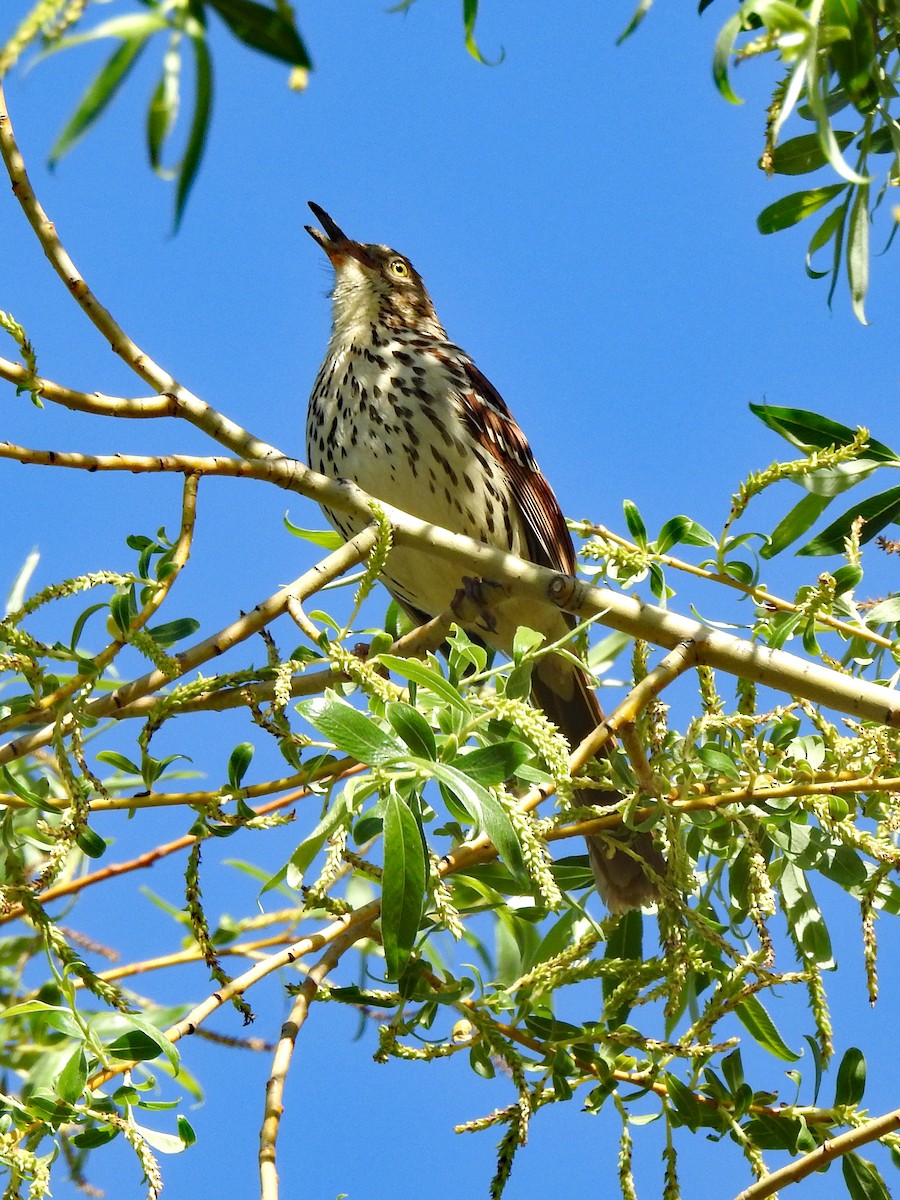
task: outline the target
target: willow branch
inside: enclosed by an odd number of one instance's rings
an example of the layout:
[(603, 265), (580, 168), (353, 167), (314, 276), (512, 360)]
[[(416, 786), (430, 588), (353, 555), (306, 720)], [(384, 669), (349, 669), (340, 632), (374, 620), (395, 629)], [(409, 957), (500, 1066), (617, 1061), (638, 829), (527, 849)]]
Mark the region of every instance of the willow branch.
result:
[[(693, 643), (697, 662), (857, 717), (900, 728), (900, 696), (893, 690), (833, 671), (780, 650), (771, 649), (707, 627), (700, 622), (525, 561), (503, 551), (421, 521), (389, 505), (379, 502), (394, 531), (395, 543), (437, 553), (458, 568), (460, 574), (505, 582), (514, 594), (550, 604), (578, 616), (597, 618), (606, 626), (672, 651), (682, 643)], [(300, 461), (283, 457), (256, 463), (239, 463), (226, 459), (204, 460), (181, 455), (145, 460), (148, 468), (203, 472), (206, 467), (216, 472), (263, 478), (281, 487), (314, 498), (323, 506), (369, 521), (373, 498), (348, 480), (333, 480), (309, 470)], [(109, 456), (119, 461), (119, 469), (131, 469), (124, 458)]]
[[(664, 553), (649, 552), (604, 526), (587, 521), (571, 521), (568, 526), (582, 537), (595, 536), (608, 540), (632, 553), (644, 556), (648, 562), (656, 562), (660, 564), (704, 580), (727, 586), (754, 600), (760, 606), (791, 614), (801, 612), (800, 606), (770, 592), (762, 585), (748, 585), (729, 575), (708, 569)], [(890, 650), (894, 642), (862, 624), (855, 625), (826, 613), (817, 613), (815, 619), (817, 623), (827, 627), (847, 637), (856, 637)]]
[(87, 393), (72, 389), (43, 378), (30, 376), (22, 364), (0, 357), (0, 377), (18, 388), (27, 386), (29, 391), (43, 399), (73, 411), (113, 417), (126, 417), (134, 419), (143, 419), (177, 416), (177, 405), (173, 397), (166, 395), (156, 395), (140, 398), (126, 398), (110, 396), (100, 393)]
[(298, 992), (288, 1018), (282, 1026), (281, 1035), (274, 1056), (271, 1074), (266, 1086), (264, 1116), (260, 1132), (259, 1166), (261, 1189), (261, 1200), (277, 1200), (279, 1194), (276, 1164), (276, 1145), (283, 1109), (284, 1090), (297, 1036), (309, 1013), (309, 1007), (320, 985), (346, 952), (362, 934), (353, 928), (334, 940), (322, 957), (307, 973), (306, 979)]
[(790, 1164), (773, 1172), (741, 1192), (735, 1200), (764, 1200), (786, 1185), (796, 1183), (840, 1157), (900, 1129), (900, 1108), (886, 1114), (825, 1142), (821, 1147)]
[(260, 459), (277, 456), (277, 451), (266, 443), (253, 438), (191, 393), (141, 349), (128, 335), (94, 294), (64, 247), (55, 228), (37, 198), (29, 180), (25, 164), (15, 138), (3, 87), (0, 80), (0, 151), (12, 185), (12, 189), (48, 260), (72, 296), (116, 354), (156, 393), (166, 397), (178, 416), (190, 414), (189, 419), (217, 440), (232, 446), (248, 457)]
[[(376, 527), (370, 526), (308, 571), (291, 584), (275, 593), (245, 616), (189, 650), (173, 657), (181, 675), (224, 653), (235, 645), (256, 633), (285, 611), (289, 597), (310, 595), (363, 559), (372, 547), (377, 537)], [(158, 668), (83, 706), (89, 718), (108, 718), (135, 700), (155, 693), (171, 682), (171, 677)], [(0, 747), (0, 762), (8, 762), (47, 744), (53, 739), (55, 726), (51, 725)], [(75, 720), (69, 715), (62, 719), (63, 733), (67, 732)]]
[[(158, 611), (170, 592), (181, 571), (189, 559), (196, 519), (196, 508), (199, 479), (196, 474), (187, 474), (184, 478), (180, 532), (169, 559), (173, 569), (162, 580), (157, 581), (149, 598), (127, 628), (129, 636), (142, 630)], [(123, 639), (115, 639), (91, 661), (91, 675), (87, 676), (77, 673), (65, 683), (46, 695), (30, 710), (8, 717), (3, 723), (4, 731), (47, 718), (60, 704), (108, 667), (128, 642)]]

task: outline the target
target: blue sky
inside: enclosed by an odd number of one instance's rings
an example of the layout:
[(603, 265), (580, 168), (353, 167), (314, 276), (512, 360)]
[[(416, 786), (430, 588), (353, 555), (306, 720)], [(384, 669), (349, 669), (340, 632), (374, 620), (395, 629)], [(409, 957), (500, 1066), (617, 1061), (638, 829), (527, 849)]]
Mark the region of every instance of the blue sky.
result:
[[(288, 92), (283, 70), (216, 33), (216, 105), (210, 144), (179, 235), (170, 237), (172, 190), (150, 176), (143, 152), (143, 115), (158, 61), (153, 47), (108, 115), (51, 175), (43, 166), (51, 143), (104, 51), (91, 47), (56, 56), (7, 84), (12, 118), (36, 188), (81, 272), (138, 343), (203, 398), (287, 453), (302, 454), (306, 399), (324, 349), (329, 323), (327, 263), (303, 230), (309, 198), (324, 206), (351, 237), (394, 245), (421, 270), (449, 335), (468, 350), (513, 408), (567, 512), (622, 528), (621, 499), (636, 501), (651, 531), (680, 511), (717, 530), (739, 480), (786, 449), (747, 411), (749, 401), (810, 407), (896, 443), (896, 276), (892, 256), (877, 261), (864, 329), (840, 289), (830, 313), (824, 289), (804, 276), (805, 228), (763, 239), (755, 230), (756, 212), (790, 188), (757, 170), (770, 77), (766, 65), (746, 64), (736, 75), (744, 106), (728, 106), (714, 90), (709, 67), (714, 36), (731, 9), (716, 4), (700, 19), (690, 6), (661, 2), (625, 46), (614, 42), (631, 13), (628, 3), (533, 6), (486, 0), (478, 28), (480, 47), (499, 66), (479, 66), (464, 52), (458, 6), (418, 2), (405, 14), (389, 14), (375, 3), (303, 5), (299, 19), (316, 66), (305, 95)], [(353, 1016), (317, 1010), (300, 1040), (279, 1152), (283, 1194), (313, 1198), (484, 1195), (493, 1169), (493, 1133), (456, 1138), (451, 1127), (509, 1101), (511, 1088), (474, 1079), (462, 1063), (372, 1065), (372, 1036), (353, 1042)], [(0, 552), (0, 589), (37, 544), (39, 585), (90, 569), (128, 567), (127, 534), (177, 528), (179, 487), (174, 479), (100, 477), (0, 465), (11, 511)], [(200, 533), (171, 615), (197, 614), (212, 631), (300, 573), (314, 552), (282, 528), (285, 494), (259, 485), (212, 479), (201, 488)], [(101, 341), (49, 270), (7, 191), (0, 223), (0, 304), (27, 326), (45, 376), (78, 388), (136, 396), (141, 388)], [(257, 1135), (269, 1058), (222, 1054), (196, 1042), (183, 1047), (189, 1066), (208, 1077), (209, 1103), (193, 1115), (202, 1147), (165, 1165), (172, 1197), (201, 1194), (255, 1194)], [(583, 1116), (575, 1104), (540, 1113), (513, 1175), (507, 1200), (558, 1194), (601, 1195), (614, 1187), (615, 1122)], [(4, 408), (4, 439), (83, 451), (210, 451), (197, 434), (171, 423), (114, 424), (9, 397)], [(872, 1113), (895, 1106), (894, 1069), (883, 1053), (897, 980), (896, 948), (882, 930), (883, 999), (873, 1015), (865, 1003), (856, 914), (845, 904), (834, 1007), (851, 1015), (851, 1036), (870, 1053)], [(173, 928), (147, 900), (133, 900), (133, 883), (116, 885), (117, 912), (90, 902), (77, 912), (93, 937), (137, 939), (147, 956), (174, 944)], [(204, 893), (211, 912), (228, 911), (247, 885), (214, 867), (217, 857), (261, 858), (273, 867), (292, 845), (289, 829), (278, 847), (237, 840), (207, 847)], [(711, 1161), (723, 1165), (715, 1195), (729, 1196), (749, 1180), (734, 1147), (704, 1144), (685, 1157), (684, 1193), (698, 1195)], [(199, 768), (216, 771), (241, 733), (208, 720), (195, 753)], [(113, 1155), (94, 1180), (119, 1198), (141, 1195), (134, 1160)], [(257, 1001), (256, 1037), (274, 1037), (284, 1011), (276, 981)], [(637, 1175), (644, 1195), (660, 1194), (659, 1144), (652, 1130)], [(160, 1000), (208, 993), (199, 968), (178, 987), (153, 980)], [(787, 592), (812, 569), (787, 560), (771, 567), (771, 587)], [(189, 815), (167, 812), (152, 817), (159, 840), (185, 832)], [(124, 858), (135, 836), (123, 821), (97, 825)], [(786, 492), (758, 504), (762, 528), (798, 497)], [(179, 882), (175, 867), (143, 882), (177, 902)], [(840, 1192), (835, 1172), (802, 1185), (808, 1198)], [(301, 526), (320, 523), (313, 506), (291, 497), (291, 517)], [(239, 1032), (228, 1013), (214, 1027)]]

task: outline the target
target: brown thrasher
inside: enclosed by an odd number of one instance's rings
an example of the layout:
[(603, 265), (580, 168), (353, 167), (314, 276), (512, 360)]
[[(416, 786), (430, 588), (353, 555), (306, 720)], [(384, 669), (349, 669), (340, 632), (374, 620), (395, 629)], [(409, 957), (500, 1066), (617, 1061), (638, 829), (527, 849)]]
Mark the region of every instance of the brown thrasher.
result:
[[(307, 459), (314, 470), (333, 477), (350, 479), (370, 494), (425, 521), (471, 537), (562, 573), (575, 574), (574, 545), (555, 495), (537, 465), (527, 441), (500, 395), (463, 350), (449, 341), (421, 279), (409, 260), (386, 246), (351, 241), (320, 206), (308, 205), (324, 228), (305, 227), (327, 255), (335, 271), (332, 335), (310, 398), (307, 425)], [(597, 837), (586, 838), (598, 892), (613, 912), (622, 912), (659, 900), (658, 888), (642, 869), (645, 862), (660, 876), (666, 865), (648, 833), (623, 835), (631, 854)], [(574, 747), (604, 719), (586, 673), (560, 654), (540, 657), (533, 672), (533, 699)], [(447, 610), (462, 581), (451, 566), (423, 547), (394, 547), (382, 577), (393, 596), (420, 623)], [(575, 621), (558, 609), (513, 596), (498, 603), (470, 630), (494, 648), (509, 654), (519, 625), (536, 630), (550, 643), (565, 637)], [(329, 521), (348, 539), (361, 530), (362, 521), (325, 509)], [(577, 794), (580, 804), (596, 803), (596, 794), (585, 788)]]

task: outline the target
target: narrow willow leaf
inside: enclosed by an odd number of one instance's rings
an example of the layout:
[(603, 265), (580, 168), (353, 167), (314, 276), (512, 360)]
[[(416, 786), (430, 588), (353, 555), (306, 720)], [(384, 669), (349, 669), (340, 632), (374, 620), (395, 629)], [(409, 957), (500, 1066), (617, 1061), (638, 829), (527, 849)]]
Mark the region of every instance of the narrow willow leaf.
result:
[(891, 1195), (881, 1175), (873, 1163), (862, 1158), (853, 1151), (842, 1156), (841, 1161), (843, 1175), (851, 1200), (891, 1200)]
[(714, 82), (721, 95), (728, 101), (734, 104), (740, 104), (744, 102), (736, 95), (731, 86), (728, 69), (735, 42), (741, 30), (743, 22), (743, 14), (742, 10), (729, 18), (723, 26), (715, 43), (712, 68)]
[(139, 37), (127, 39), (116, 49), (88, 86), (75, 111), (55, 141), (48, 158), (48, 165), (53, 168), (99, 118), (115, 96), (146, 44), (148, 34)]
[(386, 977), (391, 980), (398, 979), (409, 960), (420, 924), (424, 903), (426, 872), (426, 856), (419, 824), (406, 802), (392, 791), (386, 798), (384, 809), (384, 858), (381, 927), (386, 964)]
[(132, 1027), (104, 1047), (107, 1053), (112, 1057), (121, 1061), (148, 1061), (163, 1055), (174, 1068), (178, 1065), (179, 1054), (174, 1044), (158, 1029), (143, 1018), (130, 1014), (125, 1018)]
[(900, 486), (871, 497), (844, 513), (816, 537), (797, 552), (801, 555), (814, 556), (842, 553), (845, 540), (855, 519), (860, 516), (865, 519), (860, 540), (867, 543), (886, 526), (900, 517)]
[(703, 745), (698, 750), (698, 757), (704, 765), (713, 771), (731, 780), (736, 781), (740, 780), (740, 771), (730, 756), (717, 747), (710, 745)]
[(856, 187), (850, 214), (846, 248), (847, 268), (853, 311), (860, 323), (864, 325), (868, 323), (865, 316), (864, 305), (869, 283), (869, 231), (870, 221), (868, 208), (869, 184), (862, 184)]
[(520, 844), (507, 812), (492, 793), (457, 767), (441, 763), (422, 764), (456, 797), (480, 832), (485, 833), (493, 843), (505, 865), (520, 882), (528, 882)]
[(788, 1062), (797, 1061), (801, 1056), (791, 1050), (784, 1041), (767, 1011), (757, 997), (749, 996), (735, 1010), (736, 1015), (757, 1043), (775, 1057)]
[(0, 765), (0, 780), (29, 807), (42, 811), (55, 806), (51, 800), (48, 804), (49, 792), (49, 780), (43, 777), (35, 780), (29, 787), (4, 765)]
[(57, 1087), (60, 1098), (66, 1103), (73, 1104), (80, 1099), (84, 1090), (87, 1078), (87, 1060), (83, 1048), (80, 1044), (68, 1060), (57, 1078)]
[(174, 231), (178, 230), (184, 213), (188, 197), (196, 177), (205, 147), (212, 109), (213, 85), (212, 63), (205, 35), (205, 30), (199, 29), (190, 39), (194, 51), (195, 73), (195, 90), (194, 109), (186, 149), (180, 165), (176, 193)]
[[(616, 46), (622, 45), (637, 29), (641, 24), (652, 6), (654, 0), (640, 0), (633, 12), (628, 24), (621, 34), (616, 38)], [(712, 0), (706, 0), (707, 4)]]
[(299, 702), (296, 708), (307, 721), (326, 736), (339, 750), (368, 765), (382, 765), (408, 756), (405, 747), (378, 726), (373, 719), (355, 708), (329, 689), (323, 695)]
[(88, 827), (84, 827), (76, 837), (76, 843), (78, 847), (84, 854), (93, 859), (100, 859), (107, 850), (107, 843), (104, 838)]
[(804, 958), (824, 970), (831, 970), (835, 966), (829, 934), (820, 909), (810, 888), (804, 872), (792, 863), (786, 860), (780, 879), (780, 883), (786, 914), (794, 938)]
[(532, 755), (528, 746), (519, 741), (505, 741), (475, 749), (460, 755), (454, 761), (454, 766), (463, 772), (471, 779), (485, 787), (498, 786), (515, 774), (519, 766)]
[(803, 1035), (809, 1045), (811, 1054), (813, 1059), (815, 1076), (814, 1081), (814, 1089), (811, 1103), (815, 1106), (818, 1102), (818, 1098), (822, 1080), (823, 1072), (823, 1062), (821, 1050), (815, 1039), (807, 1034)]
[(478, 14), (479, 0), (464, 0), (463, 9), (465, 40), (466, 49), (475, 60), (484, 65), (498, 65), (505, 58), (505, 53), (501, 48), (500, 57), (492, 62), (484, 58), (475, 39), (475, 28)]
[(200, 622), (192, 618), (181, 618), (148, 629), (147, 632), (159, 646), (166, 648), (192, 635), (200, 629)]
[(114, 751), (101, 751), (96, 754), (97, 760), (127, 774), (141, 775), (141, 768), (135, 764), (125, 756)]
[[(809, 173), (826, 165), (827, 159), (817, 134), (808, 134), (793, 138), (777, 146), (773, 152), (772, 163), (774, 171), (779, 174), (794, 175)], [(835, 131), (835, 138), (842, 151), (853, 139), (855, 134), (848, 131)]]
[(877, 604), (865, 613), (864, 618), (867, 625), (874, 626), (880, 624), (900, 622), (900, 596), (894, 596)]
[(769, 560), (796, 540), (811, 527), (830, 502), (830, 497), (809, 494), (802, 499), (778, 524), (766, 543), (760, 550), (761, 557)]
[[(604, 956), (605, 961), (619, 960), (639, 962), (643, 961), (643, 920), (640, 912), (633, 910), (624, 914), (614, 927), (608, 939)], [(632, 1005), (623, 1003), (613, 1012), (604, 1012), (604, 1018), (612, 1029), (623, 1024), (627, 1019)], [(610, 974), (603, 974), (601, 978), (602, 992), (604, 1005), (618, 987), (620, 980)]]
[(385, 709), (385, 714), (392, 727), (415, 756), (432, 760), (438, 757), (434, 733), (425, 718), (412, 706), (404, 702), (389, 702)]
[(847, 188), (845, 184), (832, 184), (787, 195), (762, 210), (757, 217), (757, 226), (761, 234), (770, 234), (790, 227), (817, 211)]
[[(284, 879), (289, 888), (298, 889), (301, 885), (306, 872), (330, 836), (348, 820), (347, 794), (346, 789), (332, 804), (330, 808), (312, 831), (293, 852), (284, 872)], [(277, 873), (261, 890), (266, 891), (281, 882), (281, 873)]]
[[(767, 426), (795, 446), (807, 453), (836, 445), (841, 446), (848, 445), (856, 435), (856, 430), (817, 413), (807, 410), (771, 405), (760, 405), (749, 403), (749, 409)], [(864, 452), (866, 458), (888, 463), (900, 464), (900, 457), (883, 443), (870, 438)]]
[(866, 1062), (862, 1051), (855, 1047), (851, 1047), (845, 1052), (838, 1069), (834, 1103), (835, 1107), (856, 1107), (861, 1101), (865, 1092), (866, 1078)]
[(810, 278), (823, 278), (834, 272), (835, 268), (834, 260), (828, 270), (820, 271), (813, 268), (812, 261), (817, 252), (822, 249), (833, 239), (837, 238), (839, 244), (842, 237), (843, 225), (847, 212), (846, 203), (834, 208), (825, 218), (810, 240), (807, 251), (806, 260), (806, 271)]
[(163, 58), (163, 71), (154, 91), (147, 111), (146, 130), (148, 156), (153, 171), (162, 178), (170, 178), (172, 173), (162, 166), (163, 149), (175, 126), (180, 102), (180, 86), (182, 59), (180, 51), (180, 39), (173, 38)]
[(693, 1131), (698, 1129), (702, 1121), (700, 1104), (694, 1092), (674, 1075), (667, 1073), (664, 1077), (669, 1101), (683, 1124)]
[(228, 783), (231, 788), (238, 789), (242, 786), (242, 781), (254, 755), (254, 744), (247, 742), (242, 742), (235, 747), (230, 755), (227, 770)]
[(446, 703), (466, 713), (470, 712), (470, 707), (453, 686), (438, 670), (419, 660), (413, 659), (405, 659), (391, 654), (379, 654), (377, 661), (393, 673), (427, 688)]
[(648, 541), (646, 527), (636, 505), (632, 501), (625, 499), (623, 503), (623, 511), (628, 529), (637, 544), (643, 548), (646, 547)]
[(296, 67), (311, 69), (312, 63), (305, 46), (294, 23), (285, 16), (287, 5), (273, 9), (251, 0), (208, 0), (209, 6), (218, 13), (238, 40), (270, 57)]
[(345, 540), (340, 533), (334, 530), (309, 530), (292, 524), (286, 512), (283, 518), (284, 526), (291, 534), (328, 550), (334, 550), (339, 548), (343, 545)]

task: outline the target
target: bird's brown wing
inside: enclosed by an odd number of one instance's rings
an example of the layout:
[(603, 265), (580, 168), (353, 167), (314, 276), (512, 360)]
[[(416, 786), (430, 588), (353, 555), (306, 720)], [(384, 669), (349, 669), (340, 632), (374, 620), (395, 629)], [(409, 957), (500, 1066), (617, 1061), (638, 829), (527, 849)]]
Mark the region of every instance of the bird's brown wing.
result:
[(529, 559), (537, 564), (568, 574), (575, 574), (576, 564), (573, 542), (558, 502), (549, 484), (537, 465), (528, 442), (499, 393), (475, 365), (467, 361), (463, 367), (472, 387), (460, 395), (468, 428), (479, 444), (501, 464), (511, 483), (511, 490), (520, 510)]
[[(471, 385), (461, 396), (468, 428), (479, 444), (503, 466), (520, 512), (529, 559), (535, 563), (570, 575), (576, 572), (576, 559), (572, 539), (557, 499), (538, 466), (526, 438), (499, 393), (474, 364), (467, 360), (463, 366)], [(617, 849), (610, 841), (595, 837), (587, 837), (589, 857), (598, 892), (612, 912), (623, 912), (659, 900), (658, 886), (642, 869), (646, 863), (656, 875), (664, 875), (666, 864), (648, 832), (623, 836), (629, 849)], [(565, 736), (574, 747), (605, 719), (586, 672), (555, 654), (539, 663), (532, 679), (533, 699)], [(582, 804), (596, 803), (596, 793), (586, 790), (576, 794)], [(615, 793), (604, 793), (605, 802), (615, 802)], [(566, 617), (573, 626), (576, 619)]]

